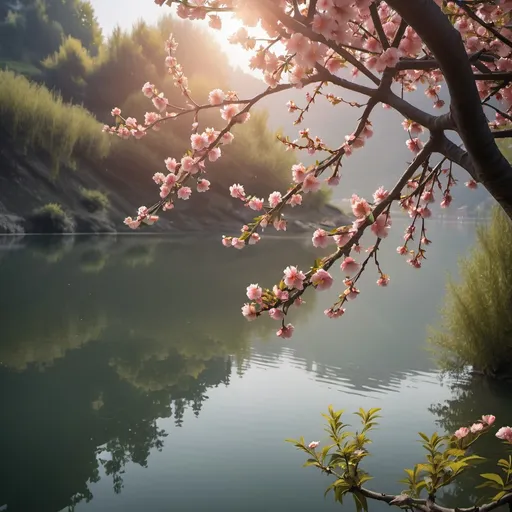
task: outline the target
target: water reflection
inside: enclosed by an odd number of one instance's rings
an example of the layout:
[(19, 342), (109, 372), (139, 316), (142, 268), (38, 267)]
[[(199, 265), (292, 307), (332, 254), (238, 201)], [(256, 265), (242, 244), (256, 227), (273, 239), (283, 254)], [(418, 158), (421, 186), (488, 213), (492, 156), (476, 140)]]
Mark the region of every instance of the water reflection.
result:
[[(450, 384), (452, 397), (444, 402), (433, 404), (430, 410), (436, 416), (438, 425), (442, 431), (453, 433), (461, 426), (470, 424), (479, 418), (483, 414), (492, 414), (496, 416), (496, 422), (498, 427), (512, 424), (512, 411), (510, 407), (512, 400), (512, 390), (508, 384), (503, 382), (490, 382), (477, 376), (473, 378), (461, 379)], [(503, 444), (491, 434), (481, 437), (474, 447), (474, 452), (479, 455), (485, 456), (486, 460), (466, 473), (452, 485), (450, 489), (442, 495), (443, 504), (452, 507), (464, 507), (473, 506), (476, 502), (487, 501), (497, 492), (489, 489), (476, 489), (484, 481), (479, 475), (483, 473), (502, 473), (495, 463), (506, 454)]]
[[(150, 450), (162, 448), (166, 432), (157, 426), (156, 420), (173, 416), (176, 426), (181, 426), (186, 408), (198, 416), (210, 388), (229, 384), (234, 357), (241, 370), (249, 342), (249, 324), (238, 314), (244, 288), (258, 258), (254, 255), (241, 259), (210, 241), (205, 254), (205, 244), (177, 239), (103, 238), (74, 240), (70, 237), (57, 239), (30, 238), (6, 251), (0, 265), (0, 308), (2, 315), (0, 326), (0, 403), (9, 418), (0, 438), (0, 457), (3, 462), (0, 472), (0, 505), (7, 504), (9, 512), (56, 511), (93, 497), (89, 486), (99, 480), (99, 469), (112, 478), (115, 493), (122, 490), (124, 467), (131, 462), (146, 467)], [(296, 257), (298, 245), (291, 243), (276, 257), (284, 262)], [(276, 326), (261, 324), (254, 329), (263, 336)], [(260, 267), (260, 276), (271, 280), (270, 270)], [(302, 251), (301, 264), (312, 256)]]
[[(392, 393), (409, 402), (420, 393), (438, 388), (437, 375), (424, 343), (426, 325), (435, 319), (444, 288), (445, 272), (455, 271), (457, 252), (446, 258), (446, 244), (454, 244), (452, 232), (440, 230), (429, 256), (430, 271), (418, 272), (405, 266), (402, 260), (387, 250), (380, 258), (383, 266), (393, 277), (389, 291), (376, 288), (374, 275), (368, 274), (361, 286), (362, 297), (351, 304), (345, 320), (327, 322), (321, 313), (340, 291), (306, 295), (306, 303), (291, 315), (297, 329), (294, 338), (285, 342), (275, 339), (276, 323), (268, 319), (248, 324), (239, 313), (247, 283), (271, 285), (284, 267), (291, 263), (306, 269), (318, 254), (307, 240), (266, 240), (249, 251), (226, 250), (217, 240), (202, 239), (113, 236), (9, 239), (9, 249), (1, 250), (0, 267), (0, 364), (0, 403), (8, 418), (0, 437), (0, 506), (7, 503), (9, 512), (55, 512), (91, 500), (99, 485), (107, 479), (116, 494), (122, 491), (128, 466), (148, 467), (151, 453), (163, 449), (177, 433), (176, 427), (190, 428), (187, 418), (199, 416), (214, 389), (229, 386), (241, 376), (255, 385), (233, 401), (236, 414), (232, 427), (244, 432), (258, 417), (276, 416), (261, 437), (272, 437), (281, 445), (284, 438), (294, 434), (295, 425), (286, 423), (294, 414), (315, 415), (336, 396), (341, 407), (363, 404), (361, 398), (378, 401)], [(309, 409), (298, 410), (296, 402), (302, 394), (314, 393), (317, 385), (325, 389)], [(317, 495), (303, 487), (306, 496), (297, 497), (295, 511), (316, 503)], [(470, 230), (457, 235), (459, 248), (467, 247), (473, 239)], [(259, 396), (258, 390), (268, 387), (271, 369), (275, 372), (271, 394)], [(390, 414), (402, 404), (393, 398), (386, 406)], [(206, 434), (221, 440), (221, 425)], [(256, 443), (250, 460), (257, 460), (261, 450)], [(223, 453), (209, 454), (213, 466)], [(274, 463), (290, 467), (279, 458)], [(307, 374), (306, 384), (298, 378)], [(172, 457), (165, 466), (174, 466)]]

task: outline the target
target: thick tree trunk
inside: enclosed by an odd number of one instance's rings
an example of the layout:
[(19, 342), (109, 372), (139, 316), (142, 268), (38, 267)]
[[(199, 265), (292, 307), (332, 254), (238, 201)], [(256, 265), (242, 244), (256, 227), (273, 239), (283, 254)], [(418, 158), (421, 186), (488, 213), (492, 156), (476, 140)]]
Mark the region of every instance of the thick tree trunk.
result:
[(460, 35), (433, 0), (385, 0), (389, 5), (399, 13), (418, 34), (434, 55), (445, 78), (451, 98), (451, 114), (469, 157), (466, 162), (466, 166), (471, 165), (473, 169), (467, 169), (486, 188), (502, 207), (512, 220), (512, 167), (500, 151), (489, 128), (474, 79), (470, 63)]

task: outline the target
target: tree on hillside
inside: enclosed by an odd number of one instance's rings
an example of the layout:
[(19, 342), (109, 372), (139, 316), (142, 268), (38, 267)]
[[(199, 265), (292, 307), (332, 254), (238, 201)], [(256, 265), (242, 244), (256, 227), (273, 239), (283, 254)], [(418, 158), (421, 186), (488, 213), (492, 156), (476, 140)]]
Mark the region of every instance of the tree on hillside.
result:
[[(254, 283), (247, 287), (248, 301), (241, 313), (250, 321), (266, 313), (282, 324), (277, 336), (291, 338), (294, 328), (284, 320), (291, 306), (300, 304), (306, 289), (327, 290), (334, 282), (328, 270), (340, 259), (344, 289), (326, 315), (336, 319), (345, 313), (344, 305), (358, 296), (357, 283), (363, 271), (374, 263), (379, 285), (386, 286), (390, 280), (379, 265), (378, 250), (391, 226), (390, 208), (395, 201), (412, 217), (398, 252), (408, 256), (408, 264), (421, 268), (429, 242), (425, 225), (435, 201), (448, 208), (456, 182), (452, 172), (454, 163), (469, 173), (467, 187), (484, 186), (512, 219), (512, 168), (496, 144), (496, 139), (512, 136), (512, 51), (511, 0), (464, 1), (424, 0), (155, 0), (157, 4), (177, 5), (177, 15), (189, 19), (208, 19), (211, 27), (222, 30), (223, 17), (234, 14), (244, 25), (229, 39), (248, 50), (251, 68), (262, 71), (267, 88), (253, 98), (213, 88), (206, 104), (196, 103), (183, 70), (176, 58), (177, 43), (172, 37), (168, 40), (166, 65), (184, 99), (179, 105), (148, 81), (141, 90), (156, 108), (141, 123), (114, 107), (115, 126), (104, 130), (124, 138), (141, 138), (161, 124), (188, 115), (193, 119), (190, 149), (185, 155), (171, 155), (165, 162), (167, 173), (156, 173), (153, 179), (160, 188), (160, 200), (150, 208), (140, 206), (137, 216), (124, 221), (133, 228), (158, 221), (158, 211), (173, 209), (176, 202), (189, 199), (194, 185), (199, 193), (208, 190), (209, 182), (203, 178), (207, 163), (221, 158), (223, 146), (233, 141), (232, 126), (249, 121), (251, 108), (262, 98), (288, 89), (308, 87), (303, 104), (287, 103), (301, 125), (314, 103), (325, 99), (335, 105), (344, 103), (343, 89), (361, 94), (361, 101), (348, 103), (363, 112), (352, 133), (342, 134), (338, 147), (328, 147), (322, 140), (303, 128), (297, 140), (281, 139), (290, 150), (304, 150), (319, 156), (317, 163), (308, 167), (298, 164), (292, 167), (292, 184), (286, 192), (271, 192), (267, 202), (235, 183), (230, 189), (231, 196), (260, 214), (235, 237), (223, 237), (223, 245), (240, 249), (259, 241), (261, 231), (271, 223), (278, 230), (286, 229), (285, 209), (302, 204), (303, 195), (319, 190), (321, 176), (327, 175), (327, 183), (336, 186), (340, 181), (342, 163), (373, 135), (371, 115), (379, 105), (394, 109), (404, 117), (405, 143), (415, 156), (393, 188), (378, 187), (370, 201), (353, 194), (351, 201), (355, 222), (350, 226), (341, 226), (331, 231), (315, 230), (312, 240), (314, 247), (338, 246), (331, 255), (316, 260), (307, 273), (289, 265), (279, 283), (267, 290)], [(421, 435), (427, 454), (426, 462), (406, 471), (408, 489), (398, 496), (376, 493), (363, 486), (371, 478), (359, 466), (367, 454), (368, 432), (375, 426), (378, 410), (358, 411), (363, 427), (354, 434), (346, 433), (341, 411), (330, 410), (326, 416), (331, 445), (317, 451), (318, 442), (293, 441), (309, 457), (307, 463), (337, 478), (330, 488), (338, 501), (351, 492), (358, 510), (366, 510), (368, 498), (423, 512), (451, 512), (436, 504), (436, 494), (481, 458), (467, 452), (480, 436), (493, 428), (495, 417), (488, 415), (449, 436)], [(498, 491), (487, 505), (456, 510), (488, 512), (512, 501), (512, 458), (499, 460), (500, 474), (483, 474), (484, 485)], [(436, 108), (445, 108), (439, 93), (444, 82), (449, 92), (449, 111), (437, 116), (418, 108), (403, 96), (421, 86)], [(226, 127), (217, 131), (199, 125), (204, 109), (219, 108)], [(512, 441), (512, 427), (502, 427), (495, 435), (509, 445)], [(366, 228), (373, 240), (364, 257), (359, 256)], [(327, 86), (338, 86), (339, 96), (326, 92)]]
[(57, 50), (65, 38), (70, 37), (80, 40), (81, 44), (93, 55), (97, 54), (102, 42), (102, 33), (94, 14), (92, 6), (89, 1), (79, 0), (28, 0), (8, 2), (1, 0), (0, 5), (0, 58), (15, 61), (26, 61), (38, 66), (40, 61)]

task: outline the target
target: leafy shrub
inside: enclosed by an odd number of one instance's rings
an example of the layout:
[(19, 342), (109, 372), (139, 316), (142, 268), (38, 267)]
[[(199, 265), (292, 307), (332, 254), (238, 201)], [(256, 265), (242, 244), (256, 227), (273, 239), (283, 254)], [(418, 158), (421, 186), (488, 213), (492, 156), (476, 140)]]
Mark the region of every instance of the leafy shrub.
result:
[(431, 341), (442, 367), (451, 371), (461, 371), (468, 366), (472, 366), (474, 370), (493, 376), (511, 372), (512, 356), (512, 270), (510, 253), (512, 253), (512, 224), (499, 207), (495, 206), (489, 226), (479, 226), (477, 233), (477, 245), (469, 256), (460, 262), (462, 280), (460, 284), (449, 282), (441, 329), (433, 334)]
[(37, 233), (71, 233), (74, 229), (73, 221), (58, 203), (49, 203), (42, 207), (35, 210), (28, 220), (28, 232)]
[(107, 195), (98, 190), (96, 190), (81, 188), (80, 192), (81, 196), (81, 201), (84, 206), (89, 212), (93, 213), (105, 210), (109, 207), (110, 203)]

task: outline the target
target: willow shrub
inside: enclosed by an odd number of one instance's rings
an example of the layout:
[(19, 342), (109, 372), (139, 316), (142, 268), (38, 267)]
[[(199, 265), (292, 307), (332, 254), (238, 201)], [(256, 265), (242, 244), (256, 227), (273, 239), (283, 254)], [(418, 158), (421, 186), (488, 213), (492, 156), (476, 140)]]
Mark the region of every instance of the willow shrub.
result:
[(50, 156), (54, 173), (57, 173), (61, 164), (73, 166), (76, 157), (84, 157), (95, 162), (108, 154), (110, 141), (101, 131), (101, 126), (89, 112), (80, 106), (74, 106), (64, 103), (61, 97), (41, 85), (29, 82), (26, 78), (9, 71), (0, 71), (0, 116), (3, 130), (7, 132), (8, 137), (23, 146), (25, 151), (42, 150)]
[(499, 207), (494, 208), (490, 224), (477, 227), (477, 242), (470, 255), (460, 262), (461, 281), (458, 285), (451, 280), (448, 284), (446, 301), (443, 311), (443, 318), (440, 330), (434, 332), (430, 340), (441, 365), (445, 370), (459, 372), (470, 366), (476, 371), (492, 376), (512, 375), (512, 224)]

